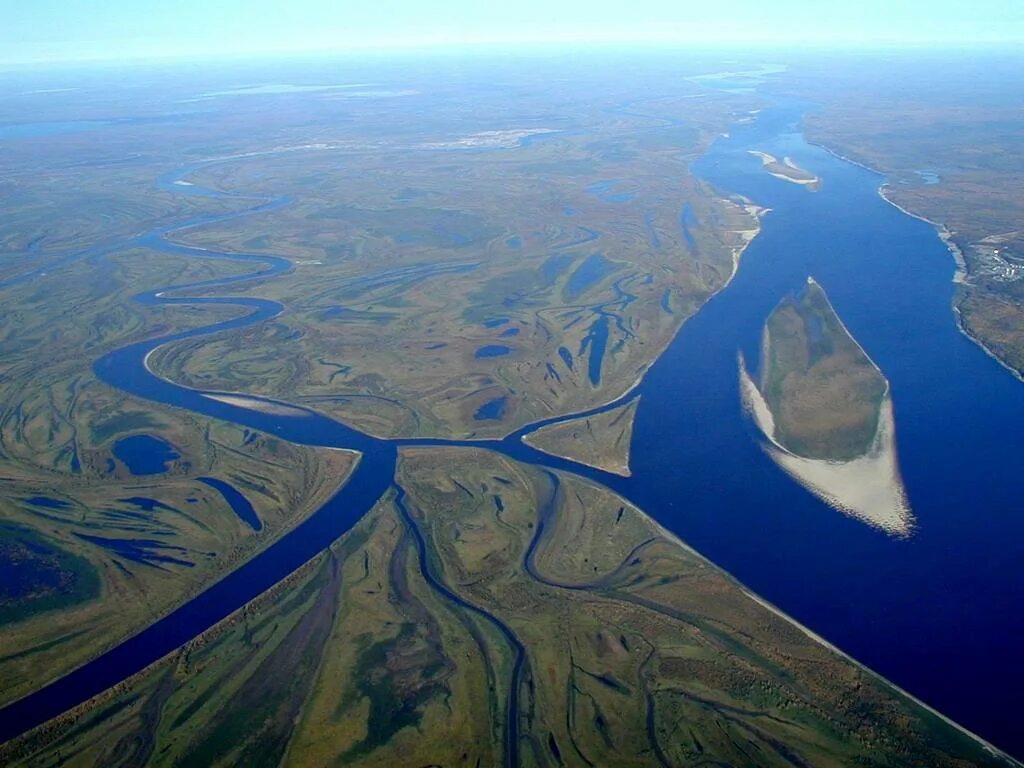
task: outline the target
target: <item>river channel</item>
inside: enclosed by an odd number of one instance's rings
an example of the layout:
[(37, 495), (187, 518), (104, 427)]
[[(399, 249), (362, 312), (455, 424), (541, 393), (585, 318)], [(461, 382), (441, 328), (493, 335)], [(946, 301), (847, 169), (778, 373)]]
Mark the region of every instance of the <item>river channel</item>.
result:
[[(740, 194), (769, 209), (732, 282), (687, 323), (627, 398), (642, 395), (636, 416), (630, 478), (620, 478), (538, 452), (520, 442), (526, 428), (500, 441), (379, 440), (320, 415), (285, 416), (236, 407), (161, 379), (147, 371), (145, 357), (159, 345), (261, 322), (283, 310), (275, 301), (247, 298), (188, 298), (191, 291), (273, 276), (291, 268), (287, 259), (256, 254), (216, 253), (170, 242), (168, 237), (226, 216), (201, 218), (139, 236), (133, 243), (177, 255), (250, 260), (253, 274), (138, 295), (145, 304), (231, 304), (247, 311), (236, 319), (124, 347), (96, 361), (95, 370), (104, 381), (131, 394), (268, 432), (298, 443), (355, 449), (364, 454), (352, 478), (323, 508), (266, 550), (164, 619), (64, 678), (0, 710), (0, 739), (9, 739), (128, 677), (195, 636), (287, 575), (351, 527), (392, 484), (398, 448), (404, 445), (470, 445), (497, 450), (519, 460), (584, 475), (619, 492), (754, 591), (879, 673), (1012, 754), (1024, 755), (1024, 734), (1017, 721), (1024, 671), (1019, 651), (1024, 625), (1024, 515), (1020, 515), (1020, 458), (1024, 453), (1024, 387), (957, 330), (951, 309), (954, 261), (932, 226), (898, 211), (877, 194), (883, 178), (806, 143), (798, 129), (802, 106), (782, 104), (765, 110), (718, 141), (696, 165), (698, 175), (724, 193)], [(777, 301), (802, 286), (810, 274), (824, 287), (842, 320), (891, 382), (899, 459), (916, 526), (909, 537), (896, 538), (824, 505), (773, 464), (740, 405), (736, 353), (756, 361), (762, 325)], [(749, 149), (790, 157), (824, 182), (817, 193), (771, 176)], [(164, 176), (157, 183), (178, 194), (252, 199), (254, 205), (234, 218), (290, 203), (286, 197), (268, 201), (179, 184), (195, 167)]]

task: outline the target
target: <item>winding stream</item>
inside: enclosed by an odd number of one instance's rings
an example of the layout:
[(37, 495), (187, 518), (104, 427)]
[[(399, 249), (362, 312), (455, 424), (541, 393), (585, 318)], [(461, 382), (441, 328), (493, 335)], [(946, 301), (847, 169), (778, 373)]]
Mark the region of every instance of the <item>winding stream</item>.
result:
[(399, 487), (395, 500), (395, 504), (406, 527), (412, 534), (417, 550), (421, 574), (428, 585), (450, 603), (479, 616), (492, 625), (500, 633), (511, 649), (513, 657), (506, 704), (504, 746), (505, 765), (513, 768), (519, 765), (519, 698), (524, 668), (526, 664), (526, 648), (509, 626), (490, 613), (458, 596), (433, 572), (425, 538), (422, 531), (407, 509), (404, 490)]
[[(354, 449), (364, 454), (351, 478), (324, 507), (264, 551), (170, 615), (75, 672), (0, 710), (0, 740), (6, 740), (116, 684), (181, 645), (277, 582), (349, 529), (393, 483), (398, 448), (408, 445), (463, 445), (496, 450), (518, 460), (583, 475), (620, 493), (742, 582), (864, 663), (1011, 753), (1024, 754), (1024, 735), (1016, 723), (1024, 668), (1019, 662), (1019, 639), (1024, 631), (1024, 515), (1020, 514), (1019, 458), (1024, 452), (1024, 388), (956, 330), (951, 307), (953, 260), (931, 226), (897, 211), (876, 194), (881, 178), (805, 143), (797, 127), (802, 106), (784, 104), (764, 111), (723, 138), (696, 165), (698, 174), (721, 190), (740, 193), (771, 210), (732, 282), (687, 323), (628, 398), (643, 394), (636, 416), (630, 478), (621, 478), (538, 452), (519, 440), (536, 424), (494, 441), (380, 440), (311, 411), (300, 416), (268, 414), (222, 402), (150, 374), (145, 357), (162, 344), (248, 326), (280, 314), (281, 304), (260, 298), (189, 298), (189, 292), (273, 277), (292, 268), (288, 259), (264, 255), (215, 252), (174, 243), (168, 238), (194, 226), (255, 214), (290, 203), (178, 184), (196, 165), (164, 176), (157, 183), (177, 194), (250, 200), (254, 205), (238, 213), (199, 218), (67, 258), (96, 258), (130, 244), (178, 255), (250, 261), (258, 270), (248, 275), (205, 281), (139, 294), (141, 303), (234, 306), (244, 314), (229, 320), (127, 346), (98, 359), (94, 370), (103, 381), (131, 394), (264, 431), (300, 444)], [(812, 275), (826, 288), (839, 315), (892, 383), (901, 467), (918, 527), (909, 539), (894, 539), (826, 506), (791, 480), (764, 453), (739, 404), (736, 351), (756, 360), (762, 324), (776, 303)], [(765, 174), (750, 149), (788, 157), (824, 180), (821, 192), (813, 193)], [(517, 654), (516, 678), (525, 656), (515, 636), (501, 631)], [(418, 536), (423, 575), (432, 580)], [(572, 413), (542, 423), (578, 417)]]

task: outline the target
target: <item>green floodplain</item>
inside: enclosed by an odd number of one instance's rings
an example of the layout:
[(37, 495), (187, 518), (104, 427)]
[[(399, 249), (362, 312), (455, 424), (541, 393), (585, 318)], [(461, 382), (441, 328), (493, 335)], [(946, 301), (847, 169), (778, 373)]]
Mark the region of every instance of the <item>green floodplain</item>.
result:
[[(135, 250), (107, 258), (98, 280), (95, 267), (86, 263), (69, 264), (50, 285), (26, 283), (0, 291), (5, 309), (5, 353), (0, 362), (0, 563), (4, 578), (0, 590), (0, 703), (9, 702), (77, 667), (172, 610), (311, 514), (343, 483), (355, 460), (351, 453), (295, 446), (272, 436), (125, 396), (99, 382), (87, 364), (91, 357), (163, 329), (183, 328), (226, 315), (222, 308), (145, 309), (128, 298), (143, 286), (207, 277), (218, 272), (211, 265), (151, 255)], [(167, 446), (166, 462), (154, 472), (138, 476), (115, 450), (121, 441), (142, 436)], [(239, 518), (224, 497), (199, 479), (207, 476), (232, 484), (247, 499), (260, 523), (259, 531)], [(62, 301), (51, 299), (57, 289)]]
[(566, 457), (590, 466), (623, 476), (630, 476), (629, 456), (636, 410), (639, 403), (639, 396), (622, 405), (589, 416), (561, 421), (540, 428), (524, 436), (522, 441), (551, 455)]
[[(286, 312), (257, 326), (166, 346), (149, 357), (149, 366), (176, 381), (225, 393), (269, 395), (321, 411), (377, 435), (498, 436), (533, 420), (600, 405), (628, 390), (689, 316), (729, 280), (742, 250), (759, 228), (755, 209), (698, 181), (687, 168), (750, 99), (714, 93), (684, 83), (675, 91), (641, 94), (633, 115), (615, 114), (608, 107), (638, 97), (631, 78), (610, 83), (599, 101), (566, 85), (555, 88), (568, 119), (535, 120), (551, 103), (547, 93), (508, 102), (482, 87), (431, 96), (430, 120), (410, 123), (405, 104), (384, 94), (356, 103), (306, 97), (267, 114), (260, 100), (232, 102), (231, 110), (187, 105), (180, 121), (163, 121), (168, 99), (186, 105), (194, 84), (187, 81), (132, 98), (132, 119), (105, 125), (100, 143), (90, 132), (49, 135), (6, 145), (5, 215), (0, 225), (0, 563), (0, 704), (10, 702), (77, 667), (171, 611), (301, 522), (344, 483), (357, 457), (345, 452), (310, 448), (119, 393), (96, 379), (91, 363), (109, 351), (137, 341), (237, 316), (243, 309), (212, 305), (144, 306), (131, 298), (141, 291), (244, 275), (258, 268), (244, 261), (179, 257), (134, 242), (96, 257), (87, 253), (154, 227), (245, 209), (264, 196), (289, 195), (293, 204), (252, 217), (186, 229), (173, 236), (188, 244), (254, 254), (283, 254), (293, 267), (275, 279), (238, 284), (233, 294), (280, 300)], [(167, 459), (139, 475), (118, 449), (138, 439), (165, 446)], [(214, 194), (190, 197), (156, 183), (169, 169), (195, 163), (180, 185), (205, 184)], [(259, 526), (254, 530), (203, 478), (229, 483), (246, 499)], [(101, 114), (112, 106), (85, 93), (61, 107), (79, 117)], [(680, 113), (685, 104), (686, 122), (667, 126), (663, 115)], [(494, 132), (495, 120), (528, 126)], [(616, 450), (625, 462), (628, 434)]]
[(502, 764), (511, 742), (522, 766), (754, 765), (761, 766), (976, 766), (1005, 764), (973, 739), (752, 597), (730, 578), (611, 492), (571, 475), (550, 474), (479, 449), (403, 450), (393, 488), (358, 526), (281, 584), (146, 672), (0, 753), (8, 765), (484, 766)]

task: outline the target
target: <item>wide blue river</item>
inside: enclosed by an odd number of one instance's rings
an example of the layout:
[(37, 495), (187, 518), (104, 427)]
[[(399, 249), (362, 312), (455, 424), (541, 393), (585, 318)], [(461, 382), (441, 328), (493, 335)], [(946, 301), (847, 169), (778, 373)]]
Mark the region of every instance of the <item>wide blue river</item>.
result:
[[(799, 107), (779, 105), (720, 139), (696, 167), (700, 176), (724, 192), (739, 193), (771, 209), (731, 284), (689, 321), (640, 383), (631, 477), (625, 480), (538, 453), (520, 443), (520, 433), (482, 445), (526, 461), (583, 474), (623, 494), (746, 585), (875, 670), (1009, 752), (1024, 756), (1024, 731), (1019, 726), (1019, 690), (1024, 689), (1019, 639), (1024, 635), (1024, 517), (1020, 513), (1020, 461), (1024, 453), (1024, 386), (957, 331), (951, 308), (954, 262), (932, 226), (899, 212), (877, 194), (882, 178), (805, 143), (798, 129)], [(844, 322), (891, 381), (900, 464), (917, 525), (910, 538), (894, 538), (825, 506), (784, 474), (761, 450), (756, 433), (742, 411), (738, 392), (737, 351), (755, 360), (762, 325), (782, 296), (801, 287), (810, 274), (822, 284)], [(391, 484), (398, 446), (432, 441), (381, 441), (322, 417), (289, 418), (232, 407), (149, 375), (142, 362), (148, 351), (167, 341), (245, 325), (279, 313), (277, 303), (255, 299), (203, 299), (210, 303), (234, 303), (250, 310), (244, 318), (123, 348), (95, 363), (101, 378), (127, 392), (264, 430), (300, 443), (354, 448), (365, 454), (354, 477), (324, 508), (263, 553), (159, 623), (61, 680), (0, 711), (0, 739), (9, 738), (108, 687), (169, 652), (283, 577), (349, 528)], [(790, 157), (824, 179), (820, 193), (768, 176), (748, 148)], [(217, 255), (167, 243), (165, 237), (210, 219), (200, 219), (138, 237), (137, 244), (185, 255)], [(290, 268), (283, 258), (223, 253), (224, 258), (248, 258), (266, 275)], [(186, 285), (164, 295), (155, 292), (138, 297), (147, 303), (194, 302)], [(174, 184), (189, 168), (160, 180), (179, 194), (220, 194)], [(253, 211), (289, 203), (285, 200), (255, 201)]]

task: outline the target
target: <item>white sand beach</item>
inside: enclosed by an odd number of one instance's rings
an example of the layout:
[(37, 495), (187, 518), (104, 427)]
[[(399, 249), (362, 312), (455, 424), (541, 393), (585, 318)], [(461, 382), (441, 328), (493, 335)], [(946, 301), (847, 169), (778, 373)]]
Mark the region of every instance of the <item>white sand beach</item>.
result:
[(248, 396), (224, 393), (202, 393), (204, 397), (230, 405), (273, 415), (293, 417), (310, 417), (310, 413), (302, 409), (279, 403)]
[[(761, 160), (763, 166), (771, 176), (792, 183), (807, 187), (813, 191), (821, 184), (821, 178), (798, 166), (789, 156), (780, 160), (771, 154), (755, 150), (748, 150), (748, 153), (757, 157)], [(792, 174), (772, 170), (772, 166), (790, 169)]]
[(898, 537), (906, 537), (913, 531), (914, 520), (898, 468), (893, 408), (890, 394), (887, 390), (880, 409), (878, 426), (872, 446), (866, 454), (853, 460), (841, 462), (801, 457), (785, 449), (775, 438), (775, 424), (771, 411), (749, 374), (741, 355), (739, 361), (741, 395), (744, 407), (768, 441), (764, 447), (771, 458), (794, 479), (833, 508)]

